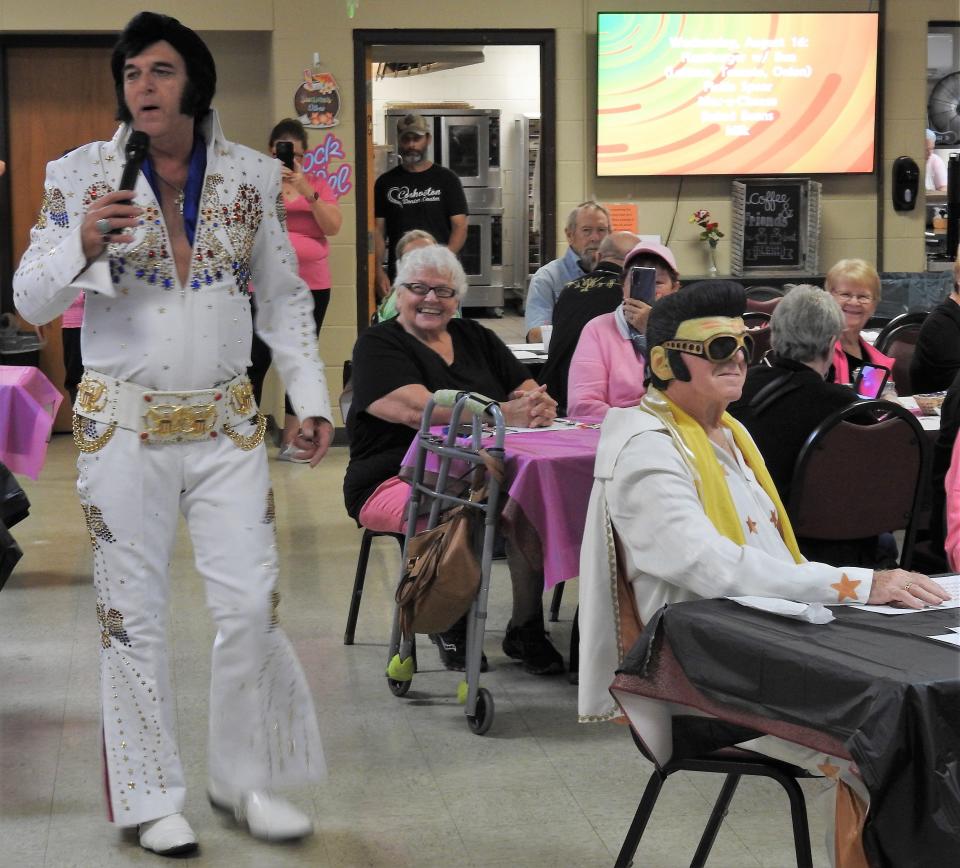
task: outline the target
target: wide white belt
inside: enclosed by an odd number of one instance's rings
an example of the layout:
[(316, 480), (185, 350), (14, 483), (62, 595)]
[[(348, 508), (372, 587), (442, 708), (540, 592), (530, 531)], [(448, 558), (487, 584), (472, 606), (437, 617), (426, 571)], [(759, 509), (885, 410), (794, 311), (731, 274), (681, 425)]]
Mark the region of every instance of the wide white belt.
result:
[(228, 382), (209, 389), (169, 391), (148, 389), (129, 381), (122, 381), (92, 370), (86, 370), (79, 385), (74, 408), (75, 415), (136, 432), (147, 443), (166, 443), (214, 439), (224, 430), (233, 440), (236, 435), (232, 429), (258, 414), (251, 383), (246, 375), (239, 376)]

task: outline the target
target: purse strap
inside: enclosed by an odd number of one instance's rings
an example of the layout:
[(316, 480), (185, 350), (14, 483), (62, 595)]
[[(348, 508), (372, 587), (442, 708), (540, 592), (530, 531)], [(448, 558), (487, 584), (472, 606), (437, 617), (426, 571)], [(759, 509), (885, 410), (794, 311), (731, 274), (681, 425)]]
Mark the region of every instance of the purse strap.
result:
[(473, 471), (468, 499), (472, 502), (479, 502), (487, 497), (487, 480), (488, 474), (496, 480), (501, 486), (505, 478), (504, 461), (495, 457), (485, 448), (480, 448), (477, 453), (483, 461), (483, 465), (477, 464)]

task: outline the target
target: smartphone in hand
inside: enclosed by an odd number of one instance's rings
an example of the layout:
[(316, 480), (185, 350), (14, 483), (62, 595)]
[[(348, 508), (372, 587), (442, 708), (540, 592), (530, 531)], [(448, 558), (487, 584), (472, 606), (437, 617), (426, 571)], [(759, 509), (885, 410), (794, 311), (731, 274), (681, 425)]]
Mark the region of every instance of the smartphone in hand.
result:
[(880, 398), (891, 371), (887, 367), (866, 363), (857, 372), (853, 388), (859, 397), (871, 399)]
[(656, 289), (656, 269), (652, 267), (633, 266), (630, 271), (630, 297), (652, 305), (655, 299)]
[(292, 171), (295, 169), (293, 149), (293, 143), (288, 141), (279, 141), (275, 143), (275, 150), (276, 158), (282, 162), (282, 164)]

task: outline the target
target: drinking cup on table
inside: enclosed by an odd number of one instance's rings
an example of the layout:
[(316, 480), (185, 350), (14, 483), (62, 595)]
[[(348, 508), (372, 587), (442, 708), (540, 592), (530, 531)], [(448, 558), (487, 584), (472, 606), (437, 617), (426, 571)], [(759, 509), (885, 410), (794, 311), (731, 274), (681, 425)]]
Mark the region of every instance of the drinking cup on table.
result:
[(541, 332), (544, 352), (549, 352), (549, 345), (552, 333), (553, 326), (548, 324), (541, 326)]

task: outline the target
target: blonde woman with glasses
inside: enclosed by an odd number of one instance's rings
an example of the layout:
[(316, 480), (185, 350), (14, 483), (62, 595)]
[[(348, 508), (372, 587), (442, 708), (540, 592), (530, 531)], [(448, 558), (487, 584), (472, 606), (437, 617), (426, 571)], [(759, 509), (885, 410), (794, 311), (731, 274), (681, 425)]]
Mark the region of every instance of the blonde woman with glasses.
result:
[(894, 360), (878, 351), (862, 337), (861, 332), (874, 314), (880, 300), (880, 278), (875, 269), (862, 259), (842, 259), (827, 272), (825, 288), (839, 304), (844, 316), (844, 328), (833, 352), (833, 376), (827, 378), (838, 383), (853, 383), (857, 372), (864, 364), (882, 365), (892, 371)]

